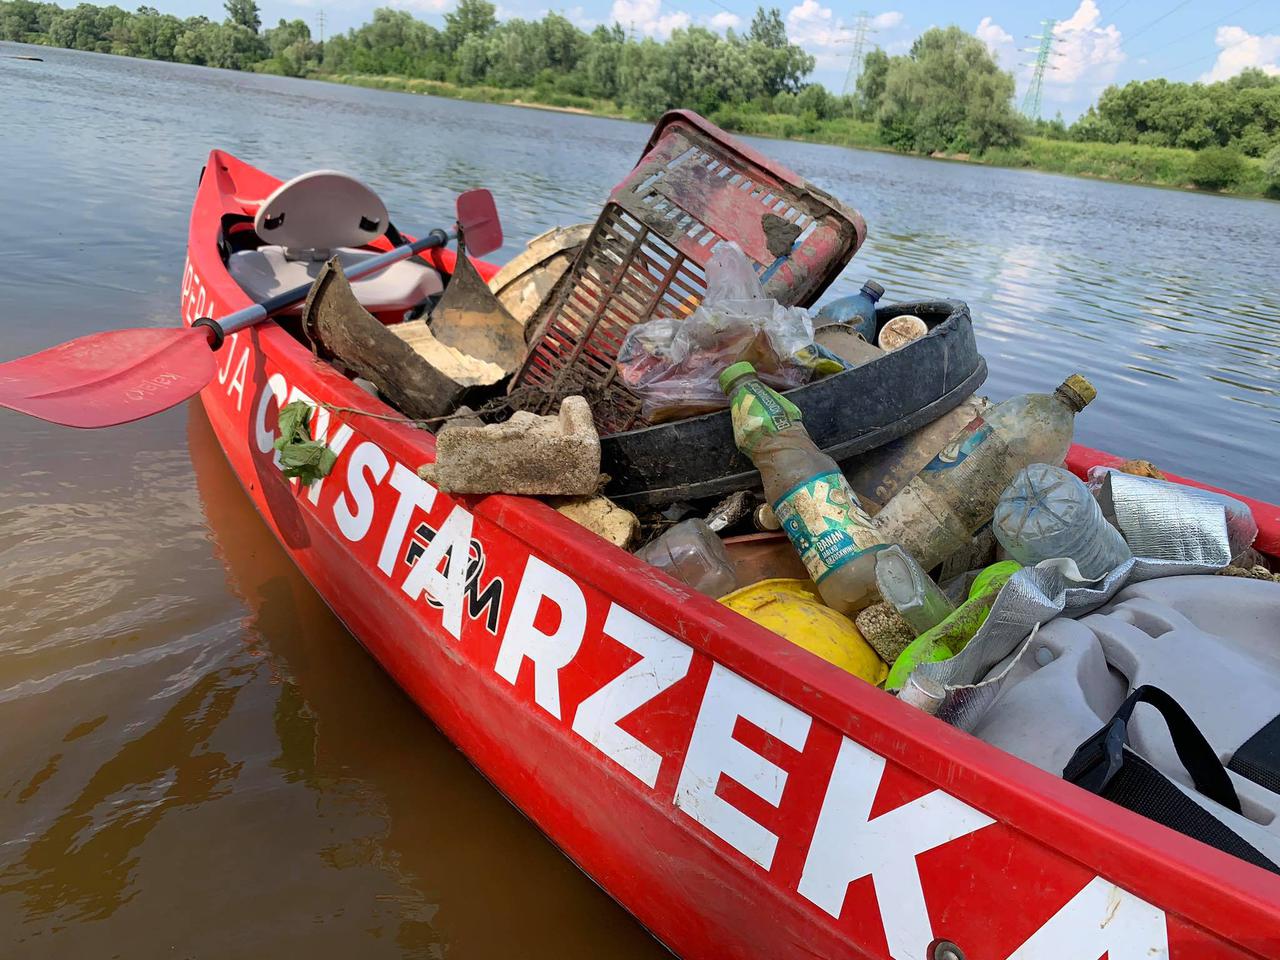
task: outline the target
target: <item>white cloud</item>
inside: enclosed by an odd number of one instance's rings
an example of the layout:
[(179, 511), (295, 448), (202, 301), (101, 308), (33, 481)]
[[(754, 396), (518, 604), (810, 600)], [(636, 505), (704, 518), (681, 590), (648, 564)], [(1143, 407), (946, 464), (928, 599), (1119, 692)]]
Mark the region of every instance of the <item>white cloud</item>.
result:
[(587, 16), (584, 7), (579, 5), (570, 8), (563, 12), (565, 17), (581, 29), (589, 31), (598, 25), (601, 21)]
[(982, 18), (974, 32), (975, 36), (985, 44), (992, 55), (1003, 69), (1010, 70), (1016, 66), (1018, 53), (1014, 45), (1014, 37), (993, 21), (990, 15)]
[(1202, 75), (1199, 79), (1206, 82), (1214, 82), (1228, 79), (1251, 67), (1260, 68), (1270, 76), (1280, 76), (1280, 35), (1253, 35), (1241, 27), (1224, 25), (1216, 30), (1215, 43), (1219, 50), (1216, 60), (1211, 70)]
[(875, 30), (886, 30), (894, 28), (901, 24), (904, 18), (903, 13), (896, 11), (891, 11), (879, 14), (872, 18), (870, 24), (871, 28)]
[(1045, 78), (1049, 84), (1065, 88), (1086, 77), (1090, 88), (1098, 92), (1113, 79), (1118, 67), (1127, 57), (1121, 48), (1122, 36), (1114, 24), (1100, 26), (1101, 14), (1095, 0), (1081, 0), (1080, 5), (1069, 19), (1059, 22), (1052, 31), (1057, 39)]
[(660, 39), (667, 39), (674, 30), (688, 27), (692, 22), (691, 16), (684, 11), (662, 12), (662, 0), (614, 0), (611, 10), (611, 19), (629, 30), (633, 28), (640, 33)]
[(786, 24), (788, 36), (792, 42), (808, 49), (813, 47), (824, 48), (833, 48), (843, 41), (848, 39), (847, 32), (835, 17), (830, 7), (824, 7), (816, 0), (804, 0), (799, 4), (793, 7), (786, 13)]
[(389, 0), (389, 5), (394, 8), (429, 13), (439, 13), (452, 5), (453, 0)]
[(743, 22), (741, 17), (736, 14), (726, 11), (716, 13), (709, 21), (711, 27), (721, 30), (739, 27)]

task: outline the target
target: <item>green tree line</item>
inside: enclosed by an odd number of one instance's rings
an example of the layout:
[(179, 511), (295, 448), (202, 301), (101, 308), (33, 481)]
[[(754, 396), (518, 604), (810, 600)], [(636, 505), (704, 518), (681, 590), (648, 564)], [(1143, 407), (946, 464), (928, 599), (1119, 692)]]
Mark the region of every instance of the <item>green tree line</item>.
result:
[(650, 120), (673, 106), (695, 109), (734, 129), (788, 136), (830, 135), (834, 125), (846, 134), (837, 142), (885, 146), (905, 152), (979, 155), (1018, 148), (1028, 138), (1198, 149), (1193, 182), (1218, 190), (1240, 179), (1247, 157), (1267, 157), (1266, 167), (1280, 172), (1280, 79), (1253, 69), (1220, 84), (1176, 83), (1160, 79), (1111, 87), (1070, 127), (1059, 120), (1030, 124), (1013, 111), (1014, 76), (1000, 69), (981, 40), (956, 27), (930, 28), (902, 55), (868, 54), (854, 96), (837, 96), (809, 80), (815, 60), (789, 39), (780, 10), (759, 8), (747, 30), (720, 33), (696, 26), (675, 30), (666, 42), (631, 36), (618, 24), (585, 31), (554, 11), (537, 20), (499, 20), (490, 0), (460, 0), (438, 29), (401, 10), (377, 9), (369, 22), (318, 44), (303, 19), (283, 20), (264, 30), (255, 0), (226, 0), (222, 23), (202, 16), (179, 18), (146, 5), (133, 10), (82, 3), (72, 9), (33, 0), (0, 0), (0, 39), (234, 69), (302, 76), (393, 77), (460, 87), (517, 91), (537, 103), (598, 106)]

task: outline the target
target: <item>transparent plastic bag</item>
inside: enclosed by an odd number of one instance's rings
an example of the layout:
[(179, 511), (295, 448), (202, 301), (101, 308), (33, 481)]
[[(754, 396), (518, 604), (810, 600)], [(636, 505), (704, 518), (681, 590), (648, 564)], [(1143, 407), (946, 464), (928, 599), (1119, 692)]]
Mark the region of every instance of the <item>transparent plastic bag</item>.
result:
[(752, 266), (736, 244), (723, 244), (707, 267), (707, 296), (691, 315), (683, 319), (659, 318), (630, 328), (616, 359), (621, 380), (642, 400), (642, 416), (651, 422), (683, 418), (726, 408), (728, 401), (718, 384), (719, 373), (734, 362), (752, 362), (763, 381), (776, 390), (788, 390), (808, 382), (815, 374), (824, 375), (846, 368), (842, 361), (813, 344), (813, 327), (807, 311), (766, 299)]

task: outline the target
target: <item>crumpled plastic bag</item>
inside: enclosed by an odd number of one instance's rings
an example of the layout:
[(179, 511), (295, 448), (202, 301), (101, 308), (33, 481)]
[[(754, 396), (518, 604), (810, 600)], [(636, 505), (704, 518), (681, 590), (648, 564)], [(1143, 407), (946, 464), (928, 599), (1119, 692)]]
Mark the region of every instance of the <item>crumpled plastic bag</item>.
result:
[(707, 295), (691, 315), (684, 319), (662, 318), (635, 325), (627, 333), (616, 360), (621, 380), (642, 400), (642, 417), (651, 422), (678, 419), (726, 408), (729, 402), (717, 383), (720, 372), (735, 362), (751, 362), (763, 381), (777, 390), (788, 390), (808, 382), (816, 374), (826, 375), (846, 369), (846, 364), (813, 343), (813, 324), (804, 308), (785, 307), (766, 297), (749, 260), (735, 243), (720, 246), (707, 268)]

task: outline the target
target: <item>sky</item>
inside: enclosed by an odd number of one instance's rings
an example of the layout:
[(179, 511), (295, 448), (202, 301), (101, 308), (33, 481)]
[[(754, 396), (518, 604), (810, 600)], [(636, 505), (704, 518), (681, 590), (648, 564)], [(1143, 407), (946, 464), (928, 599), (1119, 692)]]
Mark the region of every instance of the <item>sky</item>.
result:
[[(1110, 84), (1159, 77), (1182, 81), (1214, 81), (1228, 78), (1251, 66), (1280, 76), (1280, 4), (1275, 0), (988, 0), (925, 0), (862, 8), (863, 0), (847, 9), (832, 0), (768, 0), (782, 10), (791, 38), (816, 57), (814, 78), (838, 94), (843, 90), (860, 14), (866, 12), (867, 50), (876, 45), (891, 55), (906, 53), (915, 37), (931, 26), (957, 25), (984, 40), (1004, 68), (1015, 72), (1019, 105), (1030, 82), (1044, 21), (1053, 20), (1050, 61), (1043, 80), (1042, 115), (1049, 119), (1059, 112), (1070, 123)], [(500, 18), (538, 18), (553, 8), (587, 30), (599, 23), (619, 22), (627, 29), (661, 39), (682, 26), (703, 25), (720, 31), (746, 28), (754, 12), (756, 0), (564, 0), (565, 6), (548, 6), (548, 0), (495, 0)], [(265, 24), (281, 18), (304, 17), (316, 32), (318, 12), (323, 11), (327, 35), (366, 21), (375, 7), (387, 5), (405, 9), (437, 25), (457, 0), (259, 0)], [(156, 5), (183, 16), (199, 13), (221, 18), (220, 0), (164, 0)]]

